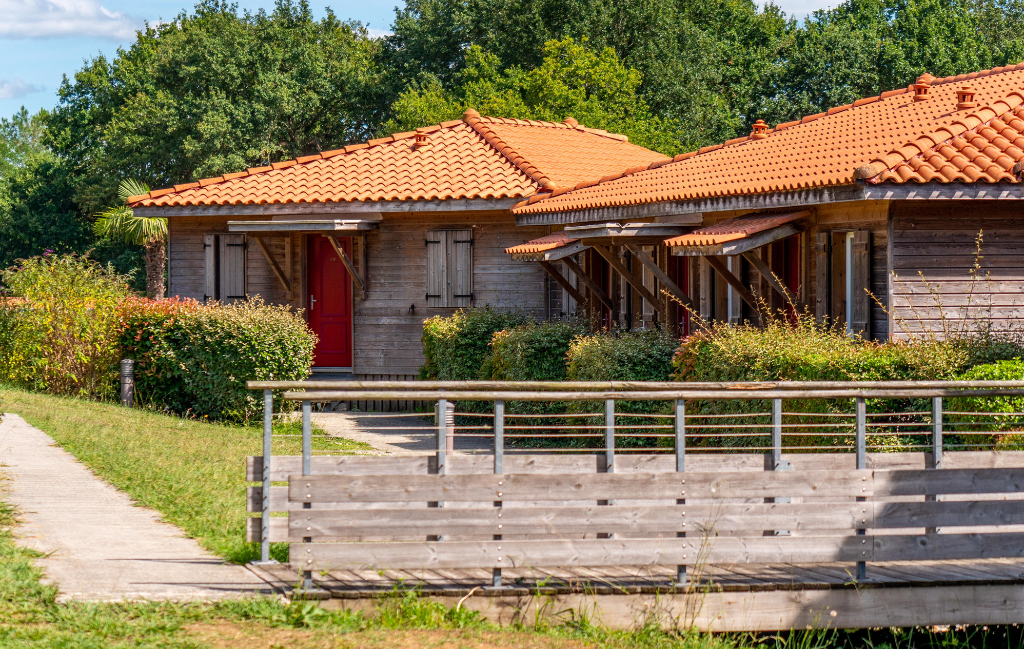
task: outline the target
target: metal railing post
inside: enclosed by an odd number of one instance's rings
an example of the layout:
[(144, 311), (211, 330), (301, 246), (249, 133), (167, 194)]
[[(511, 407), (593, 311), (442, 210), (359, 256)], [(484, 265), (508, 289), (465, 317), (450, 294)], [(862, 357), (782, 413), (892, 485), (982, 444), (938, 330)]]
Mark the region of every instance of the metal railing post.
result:
[[(943, 401), (942, 397), (932, 397), (932, 457), (929, 469), (940, 469), (942, 464), (943, 440)], [(935, 527), (926, 527), (926, 534), (935, 534), (939, 532), (939, 528)], [(927, 502), (931, 502), (938, 501), (938, 496), (934, 495), (926, 495), (924, 499)]]
[[(856, 466), (857, 470), (866, 469), (866, 406), (864, 398), (858, 397), (855, 401), (855, 433), (856, 455)], [(866, 580), (866, 562), (861, 561), (857, 563), (857, 580)], [(866, 529), (858, 528), (856, 532), (858, 536), (862, 536), (866, 535)], [(861, 497), (857, 497), (857, 502), (865, 502), (867, 498)]]
[[(782, 432), (783, 428), (783, 403), (782, 399), (772, 399), (772, 447), (770, 465), (771, 471), (786, 471), (791, 470), (792, 466), (790, 462), (783, 460), (782, 454), (783, 444)], [(791, 497), (776, 496), (765, 499), (766, 502), (779, 503), (791, 503)], [(791, 530), (772, 530), (767, 534), (777, 536), (791, 536)]]
[(272, 389), (264, 389), (264, 413), (262, 461), (263, 465), (262, 480), (262, 507), (260, 563), (270, 563), (270, 504), (272, 439), (273, 393)]
[[(307, 400), (303, 400), (301, 405), (302, 417), (302, 464), (303, 476), (312, 475), (311, 411), (311, 402)], [(306, 569), (303, 573), (303, 589), (306, 591), (311, 591), (313, 587), (312, 578), (312, 572)], [(304, 509), (312, 509), (312, 503), (307, 502), (302, 504)], [(303, 537), (304, 543), (312, 543), (312, 537)]]
[(448, 404), (447, 400), (442, 398), (438, 400), (437, 411), (437, 438), (436, 443), (437, 471), (439, 475), (443, 475), (446, 462), (446, 453), (448, 449)]
[(615, 441), (615, 403), (613, 399), (605, 399), (605, 439), (606, 461), (606, 472), (610, 473), (614, 473)]
[[(685, 400), (676, 400), (674, 418), (675, 446), (676, 472), (685, 472), (685, 454), (686, 450), (685, 437)], [(684, 585), (688, 584), (687, 569), (685, 565), (677, 565), (676, 585)], [(686, 537), (686, 531), (677, 532), (677, 537), (682, 538)], [(685, 506), (685, 498), (677, 499), (677, 504)], [(684, 527), (685, 525), (685, 512), (683, 512)]]
[[(503, 475), (504, 427), (504, 401), (497, 399), (494, 403), (494, 421), (493, 425), (494, 435), (494, 460), (493, 469), (495, 475)], [(502, 588), (502, 568), (492, 568), (492, 588)], [(498, 515), (499, 521), (501, 516), (502, 501), (495, 501), (493, 506), (499, 509)], [(493, 540), (502, 541), (501, 533), (493, 535)], [(502, 527), (499, 522), (498, 529)]]

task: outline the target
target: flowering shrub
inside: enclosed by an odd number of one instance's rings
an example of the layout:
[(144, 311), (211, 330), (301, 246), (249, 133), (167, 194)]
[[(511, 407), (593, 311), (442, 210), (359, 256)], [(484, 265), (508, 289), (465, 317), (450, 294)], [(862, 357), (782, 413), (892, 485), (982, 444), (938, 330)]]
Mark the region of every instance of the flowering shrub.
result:
[(119, 359), (117, 331), (121, 301), (129, 295), (125, 277), (77, 255), (47, 255), (26, 260), (2, 273), (5, 290), (21, 299), (0, 298), (0, 380), (30, 389), (57, 394), (96, 397), (107, 395), (112, 391), (111, 374)]
[(135, 381), (137, 397), (140, 403), (182, 414), (215, 419), (246, 421), (262, 412), (262, 395), (245, 388), (248, 380), (300, 380), (309, 375), (316, 338), (302, 319), (287, 307), (268, 305), (258, 298), (230, 305), (202, 305), (192, 300), (148, 300), (134, 297), (126, 301), (119, 329), (120, 341), (125, 357), (135, 360)]

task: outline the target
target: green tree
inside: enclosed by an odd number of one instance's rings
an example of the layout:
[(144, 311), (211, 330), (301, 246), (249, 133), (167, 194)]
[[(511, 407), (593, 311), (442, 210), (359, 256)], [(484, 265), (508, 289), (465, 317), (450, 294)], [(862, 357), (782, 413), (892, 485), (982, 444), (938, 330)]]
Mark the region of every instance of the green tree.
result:
[(625, 134), (635, 143), (670, 154), (678, 152), (680, 139), (675, 123), (653, 115), (639, 94), (641, 74), (623, 65), (611, 48), (596, 50), (571, 38), (546, 43), (543, 50), (545, 56), (538, 67), (528, 70), (515, 66), (501, 70), (499, 58), (475, 45), (470, 47), (466, 56), (466, 64), (456, 78), (456, 88), (446, 91), (438, 78), (426, 78), (424, 83), (401, 94), (393, 106), (394, 117), (384, 126), (383, 131), (403, 131), (456, 118), (467, 108), (474, 108), (484, 114), (515, 118), (561, 121), (571, 116), (587, 126)]
[(278, 0), (273, 11), (238, 14), (236, 6), (215, 0), (204, 0), (190, 13), (182, 12), (176, 19), (139, 32), (135, 42), (110, 62), (101, 56), (91, 61), (60, 88), (60, 102), (48, 120), (48, 142), (76, 173), (76, 200), (88, 215), (114, 204), (119, 179), (131, 178), (162, 187), (334, 148), (369, 135), (374, 124), (376, 83), (373, 56), (378, 44), (359, 23), (341, 21), (329, 11), (323, 19), (315, 20), (306, 1)]
[(145, 184), (129, 179), (121, 182), (118, 189), (118, 195), (123, 204), (109, 208), (96, 215), (93, 231), (99, 237), (123, 241), (130, 244), (143, 246), (145, 250), (146, 280), (146, 291), (148, 298), (163, 299), (165, 290), (167, 220), (163, 218), (137, 216), (127, 202), (130, 197), (148, 193), (151, 189)]

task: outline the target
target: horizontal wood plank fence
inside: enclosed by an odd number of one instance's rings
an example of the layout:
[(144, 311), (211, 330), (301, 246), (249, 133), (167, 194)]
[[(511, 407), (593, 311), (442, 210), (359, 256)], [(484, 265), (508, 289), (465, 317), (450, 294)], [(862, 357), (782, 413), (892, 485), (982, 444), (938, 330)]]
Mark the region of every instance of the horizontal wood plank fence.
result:
[[(1024, 450), (945, 450), (943, 398), (1024, 396), (1024, 382), (933, 382), (713, 384), (426, 382), (400, 392), (391, 383), (253, 383), (265, 396), (264, 456), (247, 459), (247, 480), (262, 484), (248, 488), (248, 510), (262, 515), (249, 519), (248, 538), (263, 543), (263, 561), (269, 560), (269, 543), (290, 543), (290, 564), (312, 588), (312, 574), (332, 570), (491, 569), (493, 586), (501, 586), (501, 569), (543, 567), (676, 566), (676, 586), (686, 582), (689, 571), (713, 564), (849, 562), (858, 579), (866, 579), (868, 562), (1024, 558)], [(390, 457), (313, 454), (310, 418), (312, 401), (370, 399), (372, 395), (437, 402), (436, 449), (429, 455)], [(567, 438), (586, 428), (603, 441), (601, 450), (545, 452), (545, 448), (508, 448), (505, 434), (515, 416), (504, 411), (506, 402), (560, 401), (603, 404), (602, 422), (556, 433)], [(686, 450), (692, 425), (686, 405), (692, 401), (768, 401), (771, 412), (757, 412), (771, 441), (764, 453)], [(796, 399), (851, 400), (851, 443), (845, 453), (785, 448), (785, 402)], [(916, 435), (930, 435), (929, 449), (915, 452), (870, 453), (868, 400), (903, 400), (904, 413), (885, 412), (891, 431), (916, 417)], [(284, 391), (284, 399), (302, 402), (302, 456), (271, 455), (273, 390)], [(647, 415), (659, 421), (661, 441), (627, 455), (619, 445), (623, 427), (636, 434), (635, 412), (616, 412), (620, 401), (666, 403), (669, 411)], [(453, 451), (452, 402), (487, 401), (493, 405), (485, 425), (465, 425), (471, 434), (488, 437), (486, 446), (462, 453)], [(1007, 412), (994, 413), (1003, 437), (1023, 428), (1007, 427)], [(931, 411), (912, 411), (924, 399)], [(730, 413), (732, 427), (744, 413)]]

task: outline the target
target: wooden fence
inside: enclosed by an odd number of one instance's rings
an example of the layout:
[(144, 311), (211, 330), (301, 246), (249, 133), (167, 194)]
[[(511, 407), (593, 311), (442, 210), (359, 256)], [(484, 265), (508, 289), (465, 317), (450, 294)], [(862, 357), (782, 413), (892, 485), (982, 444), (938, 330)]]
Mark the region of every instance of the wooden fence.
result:
[[(714, 564), (849, 562), (856, 579), (866, 579), (870, 562), (1021, 558), (1024, 550), (1024, 452), (1003, 450), (948, 451), (943, 447), (944, 397), (1024, 396), (1024, 382), (947, 382), (787, 384), (417, 384), (415, 390), (398, 391), (390, 384), (252, 383), (249, 387), (265, 390), (265, 456), (249, 458), (246, 478), (263, 485), (249, 488), (249, 510), (263, 516), (249, 519), (249, 539), (262, 541), (266, 561), (270, 542), (289, 542), (291, 567), (303, 574), (309, 588), (314, 573), (340, 569), (491, 569), (493, 587), (502, 585), (502, 570), (563, 566), (676, 566), (674, 586), (685, 584), (692, 573)], [(311, 402), (366, 398), (435, 400), (441, 413), (451, 401), (491, 401), (490, 449), (473, 453), (452, 453), (450, 417), (436, 417), (436, 450), (431, 455), (402, 457), (314, 456), (310, 437)], [(506, 448), (505, 401), (604, 402), (602, 452), (544, 453)], [(693, 400), (757, 400), (770, 402), (770, 445), (765, 453), (687, 453), (688, 427), (687, 402)], [(783, 402), (794, 399), (851, 399), (853, 443), (847, 453), (786, 452)], [(868, 401), (874, 399), (930, 399), (931, 413), (904, 413), (926, 420), (931, 448), (918, 452), (868, 453)], [(669, 402), (668, 446), (625, 455), (617, 445), (617, 402), (622, 400)], [(285, 388), (284, 398), (303, 402), (302, 457), (271, 456), (272, 393)]]

